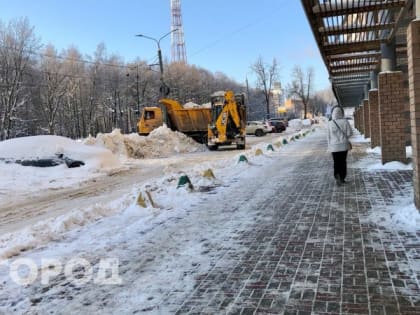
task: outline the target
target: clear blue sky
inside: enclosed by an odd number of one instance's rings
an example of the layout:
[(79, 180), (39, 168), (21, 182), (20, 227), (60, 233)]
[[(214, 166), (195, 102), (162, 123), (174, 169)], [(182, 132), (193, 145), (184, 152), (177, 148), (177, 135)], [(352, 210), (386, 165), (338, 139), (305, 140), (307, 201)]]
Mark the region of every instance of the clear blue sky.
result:
[[(215, 72), (220, 71), (240, 82), (244, 82), (247, 76), (253, 85), (254, 79), (249, 67), (261, 55), (265, 61), (270, 62), (274, 56), (280, 64), (281, 84), (286, 84), (289, 80), (291, 70), (296, 63), (304, 68), (310, 66), (314, 67), (316, 74), (315, 89), (321, 89), (329, 86), (327, 73), (299, 0), (181, 0), (184, 29), (188, 62)], [(118, 53), (127, 62), (139, 57), (145, 60), (153, 60), (156, 55), (156, 44), (149, 40), (133, 36), (140, 33), (157, 38), (170, 31), (170, 0), (4, 0), (0, 0), (0, 18), (4, 23), (15, 17), (27, 17), (43, 44), (52, 43), (59, 51), (74, 44), (83, 54), (92, 55), (99, 43), (104, 42), (109, 53)], [(162, 40), (161, 46), (164, 57), (170, 59), (170, 36)]]

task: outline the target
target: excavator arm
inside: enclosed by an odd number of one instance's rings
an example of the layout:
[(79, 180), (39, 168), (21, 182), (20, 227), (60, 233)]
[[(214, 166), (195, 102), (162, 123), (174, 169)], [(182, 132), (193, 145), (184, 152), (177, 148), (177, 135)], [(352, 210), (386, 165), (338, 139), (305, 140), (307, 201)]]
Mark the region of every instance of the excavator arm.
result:
[[(216, 139), (218, 144), (227, 144), (233, 142), (237, 143), (238, 148), (244, 148), (245, 130), (246, 118), (245, 112), (242, 107), (243, 102), (237, 102), (234, 93), (231, 91), (226, 91), (223, 96), (223, 104), (216, 104), (213, 109), (218, 114), (216, 119), (212, 121), (215, 123), (209, 129), (209, 139)], [(217, 144), (213, 144), (209, 144), (209, 147), (217, 147)], [(223, 108), (219, 111), (214, 108), (221, 107)]]

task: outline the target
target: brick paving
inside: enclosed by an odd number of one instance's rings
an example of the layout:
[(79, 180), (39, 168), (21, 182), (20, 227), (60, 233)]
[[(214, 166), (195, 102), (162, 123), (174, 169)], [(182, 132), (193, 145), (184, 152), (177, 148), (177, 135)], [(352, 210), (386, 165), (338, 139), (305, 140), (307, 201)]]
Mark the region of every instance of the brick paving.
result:
[[(260, 209), (252, 229), (240, 233), (239, 240), (246, 250), (238, 252), (229, 252), (230, 258), (237, 263), (231, 266), (215, 265), (208, 273), (197, 275), (194, 292), (177, 310), (176, 314), (398, 314), (420, 314), (420, 229), (415, 233), (399, 231), (378, 225), (367, 219), (369, 215), (393, 203), (393, 197), (407, 195), (412, 179), (412, 171), (380, 171), (370, 172), (356, 168), (349, 168), (348, 184), (338, 188), (331, 178), (331, 158), (325, 151), (317, 150), (309, 157), (298, 161), (296, 176), (279, 185), (278, 193)], [(350, 165), (362, 157), (367, 144), (358, 144), (349, 157)], [(311, 148), (326, 148), (326, 143), (323, 137), (315, 137)]]

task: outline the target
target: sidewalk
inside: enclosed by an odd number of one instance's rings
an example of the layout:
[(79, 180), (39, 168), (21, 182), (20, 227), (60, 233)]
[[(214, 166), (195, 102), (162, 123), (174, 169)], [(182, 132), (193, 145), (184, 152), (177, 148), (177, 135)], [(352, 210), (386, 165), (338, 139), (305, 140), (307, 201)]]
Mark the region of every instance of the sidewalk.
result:
[(176, 314), (415, 314), (420, 314), (420, 226), (417, 234), (387, 229), (374, 223), (367, 217), (393, 203), (393, 197), (406, 194), (411, 184), (411, 171), (377, 171), (373, 172), (351, 167), (363, 154), (368, 144), (357, 144), (349, 157), (348, 184), (338, 187), (332, 178), (332, 158), (325, 152), (326, 142), (323, 130), (307, 139), (309, 145), (304, 149), (314, 151), (304, 159), (297, 160), (295, 176), (285, 179), (278, 191), (256, 215), (253, 229), (240, 233), (241, 244), (248, 250), (230, 254), (237, 264), (233, 266), (215, 266), (210, 272), (197, 276), (195, 289), (188, 299), (177, 310)]

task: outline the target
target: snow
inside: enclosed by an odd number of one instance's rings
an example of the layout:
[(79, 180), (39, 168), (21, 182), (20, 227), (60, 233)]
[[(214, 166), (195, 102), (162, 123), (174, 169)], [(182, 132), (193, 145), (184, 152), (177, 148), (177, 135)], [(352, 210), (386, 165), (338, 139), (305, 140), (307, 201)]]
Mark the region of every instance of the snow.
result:
[[(128, 168), (124, 164), (131, 159), (139, 159), (157, 157), (167, 157), (175, 154), (205, 151), (205, 146), (199, 144), (192, 139), (179, 132), (175, 132), (163, 126), (154, 130), (146, 137), (135, 134), (122, 135), (119, 128), (108, 134), (98, 134), (96, 138), (90, 137), (82, 141), (76, 141), (68, 138), (57, 136), (38, 136), (17, 138), (0, 142), (0, 171), (2, 178), (0, 182), (0, 196), (16, 196), (21, 192), (34, 192), (75, 186), (75, 185), (101, 176), (114, 174)], [(15, 160), (53, 158), (60, 154), (73, 159), (82, 161), (86, 164), (78, 168), (69, 168), (64, 164), (53, 167), (44, 168), (27, 166), (11, 163)], [(15, 185), (10, 185), (11, 181)]]
[(308, 127), (312, 125), (312, 121), (309, 119), (305, 119), (303, 120), (302, 121), (302, 125)]
[[(0, 163), (2, 171), (1, 192), (7, 195), (15, 195), (22, 191), (48, 189), (73, 185), (91, 178), (91, 173), (99, 172), (104, 169), (122, 169), (124, 161), (130, 163), (130, 158), (139, 157), (162, 157), (179, 153), (203, 151), (203, 146), (181, 133), (171, 131), (166, 127), (160, 127), (146, 137), (139, 136), (135, 134), (124, 135), (117, 129), (109, 134), (99, 134), (96, 138), (90, 137), (81, 143), (66, 138), (54, 136), (44, 136), (21, 138), (6, 141), (0, 144), (8, 158), (39, 158), (51, 156), (58, 152), (86, 161), (86, 165), (76, 169), (69, 169), (64, 165), (45, 168), (27, 167), (16, 164)], [(204, 162), (193, 166), (188, 171), (176, 172), (171, 168), (171, 164), (166, 161), (161, 175), (168, 174), (160, 178), (150, 180), (139, 188), (133, 188), (132, 192), (107, 204), (96, 204), (86, 208), (75, 209), (70, 213), (66, 213), (53, 218), (44, 220), (18, 231), (0, 235), (0, 259), (9, 258), (24, 251), (44, 245), (49, 242), (59, 240), (64, 233), (93, 223), (100, 219), (118, 214), (127, 207), (133, 212), (139, 192), (147, 200), (147, 192), (152, 196), (154, 205), (158, 209), (170, 209), (187, 207), (194, 202), (195, 195), (191, 195), (187, 189), (177, 189), (179, 176), (188, 175), (194, 184), (196, 191), (212, 189), (223, 184), (219, 175), (214, 179), (209, 179), (202, 176), (205, 170), (211, 169), (216, 170), (225, 168), (226, 161)], [(271, 143), (275, 147), (283, 142), (284, 136), (280, 136), (276, 141), (262, 141), (250, 149), (237, 154), (228, 161), (229, 165), (236, 165), (236, 171), (242, 172), (252, 166), (264, 165), (276, 152), (266, 150)], [(245, 155), (250, 163), (239, 163), (239, 155)], [(223, 175), (228, 177), (233, 175), (223, 169)], [(256, 150), (261, 150), (263, 154), (256, 156)], [(8, 185), (12, 180), (18, 184), (14, 186)], [(291, 135), (298, 135), (302, 136), (302, 132)], [(148, 201), (148, 207), (152, 203)], [(249, 176), (244, 173), (243, 177)]]
[(370, 142), (370, 138), (364, 138), (364, 136), (357, 132), (355, 132), (355, 133), (351, 138), (351, 142), (354, 143), (366, 143)]
[(185, 108), (211, 108), (211, 103), (206, 103), (199, 105), (201, 104), (197, 104), (193, 102), (188, 102), (182, 106)]
[(57, 241), (61, 239), (65, 232), (85, 226), (96, 221), (101, 218), (111, 216), (118, 213), (121, 209), (129, 206), (130, 196), (125, 196), (106, 205), (94, 205), (85, 209), (76, 209), (70, 213), (67, 213), (58, 217), (44, 220), (21, 230), (11, 233), (0, 235), (0, 260), (12, 257), (17, 255), (21, 252), (38, 247), (52, 241)]
[[(220, 161), (195, 165), (188, 170), (188, 175), (185, 171), (175, 173), (150, 181), (139, 188), (133, 188), (132, 192), (108, 204), (97, 204), (87, 208), (75, 209), (71, 213), (67, 213), (51, 219), (45, 220), (22, 230), (0, 236), (0, 260), (18, 255), (20, 251), (24, 251), (44, 245), (51, 241), (60, 240), (64, 233), (90, 224), (100, 219), (118, 214), (128, 213), (140, 215), (143, 211), (181, 209), (186, 208), (196, 201), (199, 196), (190, 192), (186, 187), (178, 187), (179, 178), (183, 175), (187, 175), (193, 183), (194, 191), (210, 190), (223, 184), (221, 177), (232, 177), (243, 171), (248, 172), (251, 166), (262, 165), (275, 153), (270, 150), (259, 156), (255, 156), (256, 149), (260, 148), (265, 151), (269, 143), (262, 143), (244, 153), (238, 154), (229, 160), (229, 165), (237, 165), (231, 172), (221, 169), (221, 165), (225, 165), (227, 161)], [(137, 206), (137, 199), (140, 193), (147, 202), (148, 208), (143, 210)], [(204, 170), (215, 169), (216, 179), (203, 177)], [(250, 163), (239, 163), (239, 155), (245, 155)], [(147, 191), (152, 196), (153, 206), (147, 197)], [(243, 174), (242, 177), (254, 176), (251, 174)]]
[[(0, 142), (0, 171), (1, 175), (0, 188), (0, 195), (14, 195), (16, 191), (39, 191), (47, 189), (55, 189), (72, 186), (77, 183), (122, 169), (122, 165), (118, 159), (108, 150), (103, 148), (87, 146), (79, 142), (64, 137), (54, 136), (36, 136), (32, 137), (25, 137), (8, 140)], [(44, 168), (25, 166), (13, 163), (14, 160), (53, 158), (58, 154), (62, 154), (67, 157), (74, 159), (83, 161), (85, 165), (78, 168), (69, 168), (64, 164), (53, 167)]]
[[(145, 182), (132, 185), (127, 193), (110, 201), (75, 207), (72, 211), (48, 218), (12, 232), (0, 234), (0, 282), (5, 293), (0, 293), (0, 300), (12, 293), (17, 296), (31, 296), (42, 291), (43, 300), (36, 306), (31, 305), (29, 299), (23, 298), (15, 305), (17, 314), (23, 314), (29, 310), (38, 313), (57, 312), (66, 313), (97, 312), (103, 299), (110, 300), (113, 313), (132, 313), (133, 307), (138, 305), (149, 314), (166, 314), (174, 311), (160, 306), (160, 300), (168, 305), (185, 298), (185, 292), (193, 290), (194, 277), (184, 271), (187, 266), (197, 274), (205, 273), (219, 264), (229, 263), (229, 251), (243, 251), (235, 236), (253, 222), (249, 213), (256, 204), (272, 197), (273, 187), (269, 180), (273, 171), (281, 172), (284, 177), (292, 176), (292, 161), (284, 158), (289, 153), (294, 154), (292, 138), (309, 129), (301, 120), (289, 121), (289, 133), (264, 137), (248, 149), (220, 159), (211, 159), (204, 147), (182, 134), (174, 132), (165, 127), (158, 128), (145, 138), (136, 134), (123, 135), (119, 130), (78, 141), (52, 136), (27, 137), (0, 142), (0, 157), (10, 159), (51, 157), (58, 153), (85, 161), (87, 165), (71, 170), (64, 165), (48, 168), (25, 167), (17, 164), (0, 162), (0, 197), (28, 190), (40, 190), (77, 184), (97, 176), (112, 174), (141, 161), (144, 169), (153, 164), (161, 166), (159, 174), (148, 177)], [(99, 257), (118, 258), (121, 266), (119, 273), (125, 281), (124, 286), (112, 286), (99, 290), (86, 290), (86, 294), (79, 296), (75, 289), (56, 281), (51, 290), (44, 292), (42, 287), (20, 286), (11, 281), (2, 265), (6, 265), (18, 256), (33, 259), (41, 271), (42, 259), (46, 257), (56, 258), (63, 263), (75, 257), (84, 258), (90, 262), (97, 261)], [(413, 203), (412, 192), (408, 187), (403, 196), (395, 197), (391, 205), (381, 208), (366, 219), (390, 230), (396, 229), (415, 233), (420, 223), (420, 216)], [(409, 169), (413, 166), (394, 162), (381, 165), (380, 160), (380, 148), (367, 149), (360, 161), (349, 165), (369, 172)], [(57, 290), (63, 290), (76, 300), (71, 303), (62, 303), (53, 296), (58, 294)], [(221, 245), (225, 260), (219, 262), (209, 249)], [(181, 169), (172, 164), (177, 155), (189, 154)], [(188, 175), (194, 187), (178, 187), (180, 176)], [(235, 199), (242, 211), (236, 211), (235, 206), (223, 203), (227, 196)], [(368, 142), (362, 136), (356, 135), (351, 139), (355, 143)], [(203, 173), (210, 168), (216, 178), (203, 177)], [(146, 201), (146, 207), (139, 206), (139, 195)], [(249, 162), (239, 162), (240, 155), (245, 155)], [(168, 297), (167, 287), (178, 294)], [(271, 143), (276, 151), (266, 150)], [(282, 145), (283, 139), (287, 139), (290, 144)], [(155, 256), (160, 264), (153, 264)], [(255, 186), (261, 188), (255, 195)], [(0, 308), (0, 312), (9, 310)]]
[(289, 120), (287, 128), (294, 131), (300, 131), (303, 127), (304, 125), (301, 119), (291, 119), (293, 120)]
[(138, 134), (134, 134), (123, 135), (119, 129), (115, 129), (111, 134), (98, 134), (96, 138), (90, 137), (85, 140), (84, 144), (107, 148), (115, 154), (123, 158), (141, 158), (164, 157), (178, 153), (195, 152), (203, 150), (203, 146), (199, 144), (189, 137), (182, 133), (173, 131), (165, 126), (162, 126), (152, 131), (148, 136), (139, 136)]
[(391, 205), (384, 207), (380, 207), (368, 217), (369, 220), (390, 230), (396, 229), (400, 231), (410, 232), (415, 234), (417, 232), (420, 225), (420, 212), (416, 208), (413, 202), (414, 198), (411, 186), (404, 187), (404, 195), (400, 196), (393, 196)]
[(64, 137), (43, 135), (45, 136), (37, 136), (17, 138), (0, 142), (0, 158), (20, 160), (25, 159), (38, 159), (55, 157), (58, 154), (62, 154), (73, 159), (82, 160), (95, 167), (99, 167), (112, 168), (119, 165), (117, 159), (107, 150), (85, 146), (73, 140)]
[[(381, 147), (376, 147), (372, 149), (367, 147), (366, 151), (367, 155), (363, 157), (356, 162), (350, 165), (349, 167), (354, 168), (360, 168), (364, 169), (368, 171), (385, 170), (391, 171), (400, 170), (412, 170), (412, 162), (405, 164), (400, 162), (394, 161), (382, 164), (381, 157)], [(406, 147), (407, 158), (410, 158), (412, 154), (411, 151), (412, 151), (411, 147)], [(356, 136), (356, 140), (351, 139), (353, 143), (357, 142), (362, 143), (360, 136)]]
[[(1, 265), (5, 266), (21, 255), (36, 262), (38, 270), (43, 270), (42, 261), (45, 257), (57, 259), (64, 264), (75, 257), (95, 262), (99, 257), (118, 258), (121, 265), (120, 273), (125, 282), (125, 287), (115, 286), (107, 287), (108, 300), (113, 301), (115, 313), (124, 313), (139, 305), (152, 314), (171, 313), (170, 309), (162, 308), (159, 301), (175, 301), (185, 298), (182, 293), (193, 289), (194, 277), (184, 272), (186, 266), (190, 266), (198, 273), (205, 273), (217, 263), (209, 248), (223, 244), (223, 251), (241, 251), (241, 244), (237, 244), (236, 233), (254, 221), (247, 211), (253, 211), (254, 202), (264, 202), (272, 193), (272, 185), (266, 181), (272, 171), (269, 166), (276, 162), (275, 157), (293, 148), (293, 143), (275, 151), (267, 151), (267, 146), (273, 142), (279, 143), (284, 137), (273, 136), (245, 151), (238, 152), (226, 159), (192, 164), (187, 168), (150, 179), (144, 184), (132, 187), (131, 192), (111, 202), (78, 208), (57, 217), (45, 220), (31, 226), (0, 236), (0, 281), (7, 280), (7, 291), (33, 297), (36, 286), (20, 286), (12, 282)], [(85, 294), (80, 298), (76, 290), (64, 283), (42, 294), (45, 302), (61, 288), (78, 302), (56, 304), (57, 300), (31, 306), (29, 299), (22, 299), (15, 307), (18, 314), (29, 310), (44, 313), (54, 310), (65, 313), (96, 312), (103, 296)], [(114, 149), (116, 155), (126, 159), (125, 137), (115, 131), (112, 136), (101, 139), (90, 146), (108, 146)], [(179, 177), (187, 174), (194, 186), (193, 190), (178, 186)], [(235, 196), (242, 211), (222, 202), (227, 196)], [(152, 198), (145, 208), (138, 205), (139, 193), (146, 200), (148, 192)], [(211, 168), (216, 178), (204, 178), (202, 172)], [(173, 297), (166, 296), (168, 286), (180, 295)], [(148, 263), (155, 256), (159, 257), (159, 264), (153, 266)], [(261, 194), (253, 195), (255, 186), (264, 187)], [(248, 156), (249, 163), (238, 161), (241, 154)], [(259, 147), (264, 154), (255, 156)], [(253, 202), (246, 202), (250, 198), (243, 195), (252, 196)], [(221, 264), (230, 263), (227, 257)], [(288, 167), (284, 167), (284, 173), (290, 172)], [(159, 274), (159, 278), (151, 278), (154, 274)], [(90, 301), (92, 305), (85, 305), (85, 301)], [(181, 219), (183, 228), (178, 228)], [(164, 136), (168, 130), (161, 130)], [(116, 138), (125, 144), (120, 145)]]

